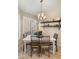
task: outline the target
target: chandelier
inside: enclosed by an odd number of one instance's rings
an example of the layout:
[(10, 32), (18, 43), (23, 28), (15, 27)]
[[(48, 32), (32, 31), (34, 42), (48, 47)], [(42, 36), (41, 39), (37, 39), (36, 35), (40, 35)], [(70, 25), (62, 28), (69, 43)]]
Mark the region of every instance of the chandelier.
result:
[(43, 0), (40, 1), (41, 5), (41, 13), (38, 14), (38, 18), (39, 20), (43, 20), (47, 18), (46, 17), (44, 13), (43, 12), (42, 8)]

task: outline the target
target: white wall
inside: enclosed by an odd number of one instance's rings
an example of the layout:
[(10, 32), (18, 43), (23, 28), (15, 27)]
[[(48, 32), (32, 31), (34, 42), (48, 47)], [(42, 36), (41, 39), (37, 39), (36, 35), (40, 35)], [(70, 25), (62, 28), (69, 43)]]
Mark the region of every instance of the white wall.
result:
[(44, 35), (51, 35), (53, 33), (58, 33), (58, 46), (61, 47), (61, 29), (56, 28), (52, 27), (41, 27), (41, 31), (42, 30)]
[(20, 39), (21, 35), (21, 16), (18, 12), (18, 39)]

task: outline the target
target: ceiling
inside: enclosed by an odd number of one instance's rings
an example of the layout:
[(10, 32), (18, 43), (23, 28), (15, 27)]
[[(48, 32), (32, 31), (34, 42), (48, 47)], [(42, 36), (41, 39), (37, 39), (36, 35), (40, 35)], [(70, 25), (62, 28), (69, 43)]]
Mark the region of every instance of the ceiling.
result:
[[(61, 17), (61, 0), (44, 0), (43, 3), (43, 10), (45, 14), (47, 17), (48, 18), (50, 19), (57, 18)], [(18, 5), (20, 10), (33, 15), (35, 16), (39, 15), (37, 14), (40, 13), (41, 7), (40, 0), (19, 0)]]

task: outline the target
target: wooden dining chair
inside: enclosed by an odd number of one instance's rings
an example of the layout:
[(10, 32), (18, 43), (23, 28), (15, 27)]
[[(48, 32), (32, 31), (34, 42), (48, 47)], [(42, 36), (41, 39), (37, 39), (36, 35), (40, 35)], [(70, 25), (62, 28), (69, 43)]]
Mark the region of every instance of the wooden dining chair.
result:
[(43, 50), (42, 50), (43, 48), (45, 52), (47, 49), (48, 53), (48, 57), (50, 57), (50, 36), (43, 36), (41, 39), (40, 45), (41, 49), (41, 57), (42, 55)]
[[(38, 53), (41, 53), (40, 52), (40, 47), (39, 43), (40, 43), (39, 39), (35, 36), (31, 36), (31, 56), (32, 58), (33, 49), (38, 49)], [(39, 55), (40, 55), (41, 54), (39, 54)]]
[(55, 41), (56, 51), (58, 51), (57, 41), (58, 37), (58, 34), (56, 33), (55, 32), (53, 37), (57, 40)]

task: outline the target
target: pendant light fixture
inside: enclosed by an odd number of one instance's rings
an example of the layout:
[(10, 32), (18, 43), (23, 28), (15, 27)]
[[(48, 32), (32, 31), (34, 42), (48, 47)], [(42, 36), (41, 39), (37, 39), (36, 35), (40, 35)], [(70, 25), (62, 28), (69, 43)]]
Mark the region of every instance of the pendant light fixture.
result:
[(42, 8), (43, 6), (42, 7), (43, 3), (43, 0), (40, 0), (41, 6), (41, 13), (38, 14), (38, 18), (39, 20), (43, 20), (47, 18), (46, 17), (44, 13)]

